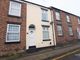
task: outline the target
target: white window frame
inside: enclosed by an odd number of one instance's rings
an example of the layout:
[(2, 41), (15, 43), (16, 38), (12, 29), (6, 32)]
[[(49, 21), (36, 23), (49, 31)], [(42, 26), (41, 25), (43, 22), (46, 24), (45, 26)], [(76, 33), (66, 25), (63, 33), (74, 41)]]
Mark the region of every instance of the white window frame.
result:
[[(62, 36), (63, 34), (63, 32), (62, 25), (57, 25), (57, 31), (59, 36)], [(60, 29), (59, 30), (59, 28), (60, 28)]]
[(73, 32), (72, 27), (69, 26), (68, 29), (69, 27), (69, 35), (73, 35)]
[(61, 20), (60, 12), (58, 11), (55, 12), (56, 18), (56, 20)]
[(67, 22), (70, 22), (70, 16), (68, 15), (66, 15)]
[[(43, 30), (43, 40), (49, 40), (49, 27), (47, 26), (42, 26)], [(48, 37), (46, 38), (44, 38), (44, 32), (48, 32)]]
[[(21, 16), (21, 3), (13, 1), (10, 1), (9, 7), (9, 11), (8, 14), (12, 16), (16, 16), (20, 17)], [(13, 7), (12, 3), (13, 5), (15, 3), (16, 4), (20, 4), (20, 6), (17, 8)], [(18, 10), (18, 13), (15, 13), (15, 10)], [(14, 9), (14, 10), (13, 11), (13, 9)], [(13, 14), (13, 12), (14, 12), (14, 13)]]
[[(6, 37), (6, 42), (20, 42), (20, 28), (21, 26), (17, 24), (7, 24), (7, 28)], [(10, 33), (19, 33), (19, 39), (17, 40), (8, 40), (7, 37), (8, 35), (7, 34)], [(9, 25), (15, 25), (19, 26), (19, 31), (17, 32), (16, 31), (14, 32), (9, 31)]]
[[(41, 9), (42, 11), (42, 21), (48, 21), (48, 10), (46, 9)], [(46, 16), (45, 20), (44, 17), (44, 16)]]

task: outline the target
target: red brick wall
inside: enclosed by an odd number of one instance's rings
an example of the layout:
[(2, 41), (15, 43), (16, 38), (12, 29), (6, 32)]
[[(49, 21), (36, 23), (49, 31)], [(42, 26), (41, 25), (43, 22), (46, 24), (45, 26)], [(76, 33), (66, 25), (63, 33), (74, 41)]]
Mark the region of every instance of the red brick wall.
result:
[[(56, 16), (55, 15), (56, 9), (51, 10), (53, 11), (53, 14), (55, 27), (56, 38), (57, 44), (64, 44), (69, 41), (76, 40), (77, 38), (77, 28), (78, 24), (77, 17), (73, 15), (69, 14), (70, 15), (71, 23), (67, 23), (66, 19), (66, 15), (67, 13), (63, 11), (60, 10), (61, 20), (62, 27), (63, 31), (63, 35), (62, 36), (58, 36), (57, 29), (58, 20), (57, 22), (56, 20)], [(75, 35), (71, 36), (69, 34), (68, 29), (68, 25), (71, 25), (72, 26), (73, 34)]]
[[(10, 16), (8, 15), (9, 7), (9, 0), (1, 0), (0, 3), (0, 52), (6, 52), (18, 50), (22, 50), (25, 49), (26, 43), (26, 4), (22, 3), (21, 16), (22, 17), (16, 17)], [(7, 24), (9, 23), (14, 23), (22, 25), (21, 26), (20, 39), (20, 43), (5, 43), (6, 41), (6, 36)]]
[(73, 31), (74, 35), (74, 39), (78, 39), (77, 31), (78, 23), (78, 17), (74, 16), (71, 16), (71, 19)]

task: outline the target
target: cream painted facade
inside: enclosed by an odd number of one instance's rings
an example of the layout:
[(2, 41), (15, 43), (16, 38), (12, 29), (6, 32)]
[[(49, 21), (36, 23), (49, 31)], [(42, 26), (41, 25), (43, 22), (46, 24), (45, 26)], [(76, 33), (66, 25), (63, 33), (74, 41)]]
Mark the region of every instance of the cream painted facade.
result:
[[(36, 47), (37, 48), (46, 47), (50, 46), (54, 46), (56, 43), (55, 38), (54, 40), (52, 29), (52, 25), (50, 24), (51, 22), (51, 13), (49, 9), (48, 10), (48, 18), (49, 22), (46, 22), (42, 21), (42, 12), (41, 8), (45, 8), (34, 4), (28, 3), (27, 4), (26, 8), (27, 6), (27, 15), (26, 22), (27, 20), (26, 25), (26, 49), (29, 49), (30, 44), (34, 44)], [(43, 25), (47, 26), (45, 25), (50, 26), (49, 29), (49, 37), (50, 41), (43, 41), (43, 32), (42, 25)], [(35, 25), (35, 29), (34, 34), (35, 32), (34, 36), (34, 37), (31, 38), (33, 39), (30, 38), (31, 35), (29, 34), (30, 32), (29, 27), (31, 24)], [(35, 38), (34, 43), (33, 40)], [(31, 43), (30, 41), (31, 40), (32, 40)], [(54, 29), (53, 28), (53, 30), (54, 30)], [(51, 43), (51, 44), (50, 45), (50, 43)]]

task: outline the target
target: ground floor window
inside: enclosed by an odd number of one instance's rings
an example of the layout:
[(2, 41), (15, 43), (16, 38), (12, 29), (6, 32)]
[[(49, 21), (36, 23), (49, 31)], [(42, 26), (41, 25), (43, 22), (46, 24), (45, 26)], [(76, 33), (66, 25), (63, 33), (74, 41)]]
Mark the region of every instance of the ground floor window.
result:
[(6, 38), (6, 42), (19, 42), (20, 40), (20, 25), (16, 24), (7, 24), (7, 29)]
[(69, 35), (73, 35), (72, 28), (73, 27), (69, 27)]
[(48, 40), (49, 38), (49, 27), (47, 26), (43, 26), (43, 40)]

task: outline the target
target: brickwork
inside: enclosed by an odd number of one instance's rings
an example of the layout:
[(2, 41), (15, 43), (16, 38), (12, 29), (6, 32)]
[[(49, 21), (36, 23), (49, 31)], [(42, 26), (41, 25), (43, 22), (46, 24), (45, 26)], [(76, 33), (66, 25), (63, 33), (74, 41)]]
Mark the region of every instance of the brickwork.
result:
[[(0, 3), (0, 53), (3, 52), (8, 52), (13, 51), (24, 50), (26, 45), (26, 4), (22, 3), (21, 16), (22, 17), (18, 17), (10, 16), (8, 15), (9, 7), (9, 0), (1, 0)], [(12, 23), (19, 24), (21, 25), (20, 32), (20, 42), (18, 43), (6, 43), (6, 35), (7, 25), (8, 23)]]
[[(61, 17), (61, 21), (57, 21), (56, 18), (55, 14), (56, 10), (54, 7), (51, 11), (53, 11), (54, 23), (55, 27), (55, 31), (56, 35), (55, 33), (56, 37), (56, 40), (57, 44), (64, 44), (70, 41), (73, 41), (78, 39), (77, 34), (78, 21), (78, 17), (76, 16), (63, 11), (59, 10)], [(57, 25), (60, 24), (62, 26), (63, 34), (62, 36), (59, 36), (57, 32)], [(73, 34), (74, 35), (70, 36), (68, 30), (68, 26), (72, 26)], [(70, 23), (67, 22), (66, 18), (66, 14), (69, 14), (70, 18)]]

